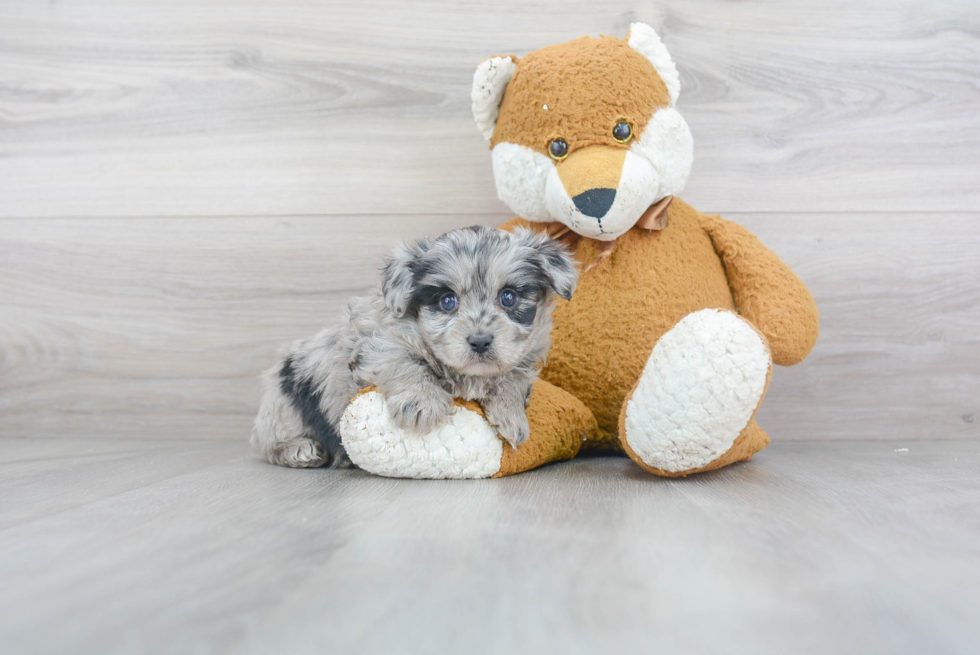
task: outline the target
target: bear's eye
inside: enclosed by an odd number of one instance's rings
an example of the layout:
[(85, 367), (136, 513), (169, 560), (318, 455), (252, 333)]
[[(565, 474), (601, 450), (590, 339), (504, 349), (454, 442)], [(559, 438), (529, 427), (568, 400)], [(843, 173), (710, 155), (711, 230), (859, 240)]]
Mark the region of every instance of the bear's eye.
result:
[(630, 123), (623, 121), (617, 123), (612, 132), (615, 140), (620, 143), (624, 143), (630, 140), (632, 136), (632, 131)]
[(551, 141), (549, 145), (549, 152), (552, 158), (556, 160), (564, 159), (568, 153), (568, 146), (564, 139), (559, 138)]
[(503, 289), (500, 294), (499, 301), (501, 306), (506, 309), (513, 308), (517, 302), (517, 295), (512, 289)]
[(439, 305), (442, 310), (446, 312), (452, 312), (456, 310), (458, 306), (458, 299), (455, 293), (447, 293), (440, 298)]

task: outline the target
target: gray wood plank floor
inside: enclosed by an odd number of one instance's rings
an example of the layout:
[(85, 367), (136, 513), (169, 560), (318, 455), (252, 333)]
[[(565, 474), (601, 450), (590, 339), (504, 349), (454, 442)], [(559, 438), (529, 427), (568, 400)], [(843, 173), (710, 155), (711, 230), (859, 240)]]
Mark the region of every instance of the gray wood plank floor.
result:
[(0, 642), (9, 653), (596, 653), (977, 653), (980, 643), (980, 440), (776, 443), (748, 463), (685, 480), (657, 480), (623, 458), (582, 459), (499, 481), (429, 482), (384, 479), (356, 471), (296, 471), (258, 463), (239, 442), (56, 439), (6, 439), (0, 446)]

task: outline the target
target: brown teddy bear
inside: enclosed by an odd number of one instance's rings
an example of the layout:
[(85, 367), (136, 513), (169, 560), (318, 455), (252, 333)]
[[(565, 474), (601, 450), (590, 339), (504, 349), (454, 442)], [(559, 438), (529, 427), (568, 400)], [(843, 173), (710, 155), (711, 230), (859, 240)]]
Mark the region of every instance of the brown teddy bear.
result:
[(493, 57), (481, 63), (475, 74), (472, 97), (474, 117), (490, 145), (498, 196), (520, 217), (502, 227), (529, 225), (567, 243), (584, 267), (574, 298), (555, 307), (553, 345), (528, 409), (532, 437), (515, 451), (498, 438), (476, 405), (462, 402), (449, 425), (429, 435), (404, 435), (388, 421), (381, 396), (372, 390), (357, 397), (346, 412), (341, 435), (352, 461), (371, 472), (398, 477), (494, 477), (528, 470), (546, 462), (573, 457), (584, 447), (622, 450), (646, 470), (659, 475), (682, 476), (745, 460), (766, 446), (769, 438), (753, 419), (769, 384), (772, 362), (788, 366), (802, 361), (818, 339), (818, 312), (810, 293), (789, 267), (745, 229), (718, 216), (704, 215), (674, 196), (684, 187), (692, 162), (692, 135), (674, 106), (681, 88), (675, 64), (652, 27), (636, 22), (626, 39), (585, 37), (518, 57)]

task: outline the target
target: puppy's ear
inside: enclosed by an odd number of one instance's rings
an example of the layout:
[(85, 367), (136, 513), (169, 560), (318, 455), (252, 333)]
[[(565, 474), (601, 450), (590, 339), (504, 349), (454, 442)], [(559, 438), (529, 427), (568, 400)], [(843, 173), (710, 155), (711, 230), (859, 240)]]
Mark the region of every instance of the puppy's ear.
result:
[(571, 255), (563, 245), (546, 234), (539, 233), (523, 227), (514, 230), (514, 236), (520, 244), (533, 249), (538, 256), (538, 264), (545, 278), (545, 282), (553, 291), (566, 300), (570, 300), (577, 284), (578, 276), (577, 264)]
[(413, 291), (415, 274), (418, 269), (420, 259), (424, 253), (431, 248), (432, 242), (428, 237), (411, 242), (403, 242), (399, 244), (385, 261), (382, 280), (382, 296), (387, 307), (397, 319), (402, 317), (408, 309)]

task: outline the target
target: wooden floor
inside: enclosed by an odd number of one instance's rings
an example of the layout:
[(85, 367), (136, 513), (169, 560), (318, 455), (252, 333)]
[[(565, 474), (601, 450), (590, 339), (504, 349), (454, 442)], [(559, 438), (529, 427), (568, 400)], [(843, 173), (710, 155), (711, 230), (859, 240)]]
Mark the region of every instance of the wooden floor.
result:
[(578, 460), (503, 480), (422, 482), (379, 478), (357, 471), (288, 470), (257, 462), (242, 443), (224, 441), (64, 440), (0, 440), (0, 642), (3, 653), (599, 653), (976, 653), (980, 647), (980, 447), (979, 441), (777, 443), (748, 463), (685, 480), (657, 480), (622, 458)]

